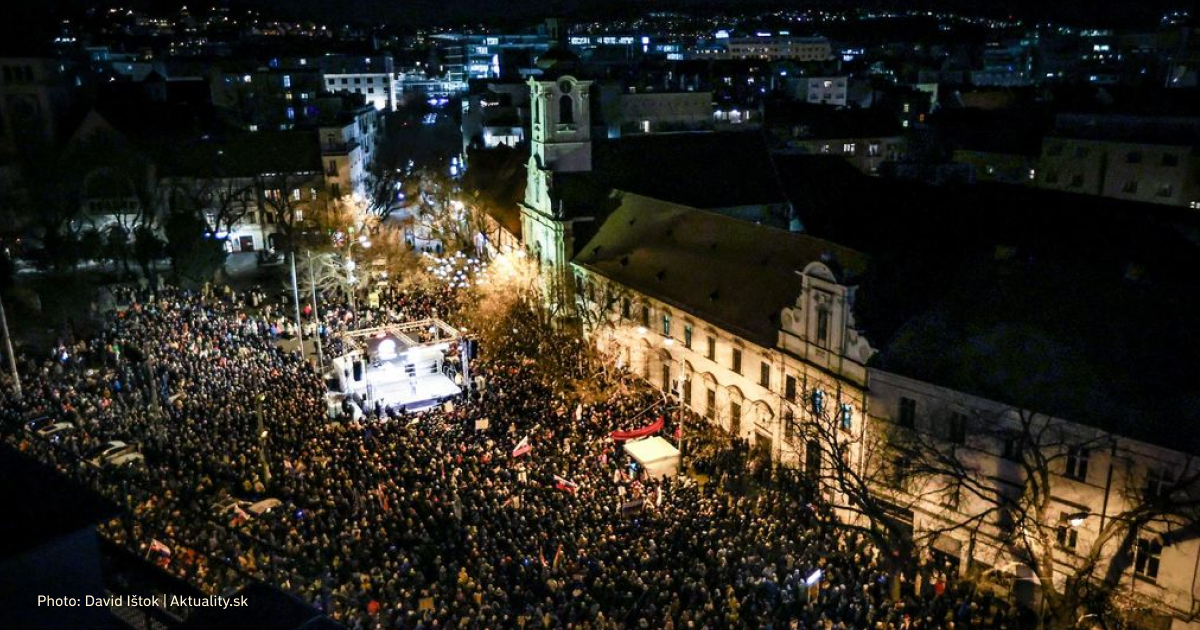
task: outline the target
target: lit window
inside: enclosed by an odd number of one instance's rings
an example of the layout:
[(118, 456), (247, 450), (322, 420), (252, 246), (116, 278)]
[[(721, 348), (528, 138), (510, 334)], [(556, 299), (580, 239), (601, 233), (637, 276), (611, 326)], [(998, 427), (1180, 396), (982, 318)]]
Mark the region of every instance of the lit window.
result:
[(820, 416), (823, 412), (823, 403), (825, 394), (822, 390), (817, 389), (812, 392), (810, 401), (811, 407), (811, 411), (814, 416)]
[(841, 405), (840, 412), (840, 420), (841, 428), (845, 430), (851, 430), (853, 427), (853, 410), (850, 404), (846, 403)]

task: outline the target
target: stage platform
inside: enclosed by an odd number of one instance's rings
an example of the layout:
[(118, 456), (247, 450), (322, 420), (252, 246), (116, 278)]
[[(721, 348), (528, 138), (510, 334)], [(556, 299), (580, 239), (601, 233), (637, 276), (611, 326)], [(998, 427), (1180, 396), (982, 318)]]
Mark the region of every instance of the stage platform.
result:
[(353, 395), (364, 403), (364, 412), (379, 406), (395, 409), (418, 410), (430, 407), (449, 397), (457, 396), (461, 391), (453, 377), (458, 371), (467, 369), (462, 353), (461, 338), (456, 330), (440, 320), (428, 319), (418, 321), (359, 330), (343, 334), (347, 351), (332, 360), (333, 373), (338, 380), (338, 391)]
[[(364, 396), (373, 402), (377, 401), (386, 408), (404, 409), (410, 411), (419, 411), (437, 404), (443, 399), (457, 395), (462, 391), (451, 379), (442, 374), (423, 375), (412, 378), (387, 378), (386, 370), (374, 369), (368, 371), (366, 380), (369, 388), (369, 396), (366, 389), (354, 392)], [(385, 378), (376, 378), (382, 371)]]

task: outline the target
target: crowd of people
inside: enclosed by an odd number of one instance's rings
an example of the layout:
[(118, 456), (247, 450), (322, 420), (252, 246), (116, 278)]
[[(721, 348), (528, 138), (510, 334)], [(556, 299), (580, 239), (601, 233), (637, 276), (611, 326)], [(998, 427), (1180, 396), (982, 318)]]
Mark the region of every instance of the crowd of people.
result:
[[(1006, 603), (953, 580), (946, 566), (914, 559), (897, 600), (890, 589), (895, 569), (868, 540), (836, 524), (802, 480), (765, 465), (758, 483), (722, 483), (750, 474), (748, 445), (711, 431), (689, 430), (689, 457), (707, 475), (654, 479), (639, 472), (611, 434), (668, 415), (660, 395), (635, 388), (586, 405), (549, 386), (535, 362), (487, 352), (476, 368), (487, 375), (487, 390), (471, 389), (453, 404), (415, 413), (388, 408), (330, 418), (324, 380), (308, 359), (281, 349), (288, 310), (256, 293), (167, 291), (126, 294), (127, 309), (111, 314), (99, 333), (82, 339), (66, 335), (50, 353), (24, 360), (25, 394), (2, 409), (7, 429), (43, 414), (74, 423), (76, 430), (55, 444), (15, 428), (7, 440), (115, 500), (123, 515), (102, 528), (103, 534), (208, 592), (227, 592), (259, 579), (296, 595), (352, 629), (422, 630), (464, 628), (918, 630), (1020, 627)], [(335, 344), (340, 329), (445, 314), (446, 293), (406, 291), (385, 293), (380, 307), (351, 312), (346, 305), (328, 305), (320, 315), (305, 311), (310, 331)], [(88, 450), (111, 439), (137, 443), (146, 460), (138, 468), (116, 469), (83, 464)], [(250, 502), (274, 497), (281, 506), (257, 516), (230, 498)], [(662, 434), (675, 435), (674, 419), (667, 417)]]

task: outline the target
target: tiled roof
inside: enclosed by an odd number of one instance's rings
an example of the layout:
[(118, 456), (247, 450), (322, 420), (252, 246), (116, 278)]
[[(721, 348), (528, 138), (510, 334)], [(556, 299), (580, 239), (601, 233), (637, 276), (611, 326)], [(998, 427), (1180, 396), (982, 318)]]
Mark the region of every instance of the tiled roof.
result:
[(811, 262), (822, 261), (846, 278), (862, 272), (867, 261), (862, 254), (817, 238), (754, 224), (721, 215), (629, 193), (614, 192), (617, 207), (599, 227), (598, 232), (581, 249), (573, 261), (638, 292), (658, 298), (767, 347), (775, 345), (781, 308), (794, 304), (802, 287), (799, 273)]

